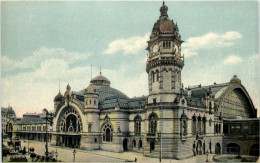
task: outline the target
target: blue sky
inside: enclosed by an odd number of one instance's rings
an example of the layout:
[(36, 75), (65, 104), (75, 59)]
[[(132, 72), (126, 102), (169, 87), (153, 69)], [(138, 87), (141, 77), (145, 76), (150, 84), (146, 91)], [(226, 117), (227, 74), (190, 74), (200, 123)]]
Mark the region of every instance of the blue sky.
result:
[[(98, 75), (101, 64), (103, 76), (108, 77), (111, 82), (111, 86), (120, 90), (130, 97), (148, 95), (147, 75), (145, 71), (146, 43), (154, 23), (159, 17), (159, 9), (162, 5), (162, 1), (143, 2), (139, 1), (135, 2), (126, 1), (118, 2), (29, 2), (2, 2), (2, 24), (1, 79), (2, 87), (1, 91), (2, 99), (2, 106), (12, 105), (20, 117), (25, 112), (40, 112), (44, 107), (53, 110), (53, 99), (59, 90), (59, 78), (61, 85), (61, 92), (64, 93), (66, 86), (69, 82), (73, 90), (78, 91), (87, 87), (91, 78), (91, 63), (93, 67), (93, 77)], [(185, 87), (198, 84), (207, 85), (216, 83), (228, 82), (236, 73), (250, 94), (257, 108), (260, 106), (259, 101), (260, 91), (259, 82), (259, 56), (258, 5), (256, 1), (210, 2), (166, 1), (169, 17), (177, 22), (183, 41), (182, 51), (185, 55), (185, 65), (182, 72), (182, 80)]]

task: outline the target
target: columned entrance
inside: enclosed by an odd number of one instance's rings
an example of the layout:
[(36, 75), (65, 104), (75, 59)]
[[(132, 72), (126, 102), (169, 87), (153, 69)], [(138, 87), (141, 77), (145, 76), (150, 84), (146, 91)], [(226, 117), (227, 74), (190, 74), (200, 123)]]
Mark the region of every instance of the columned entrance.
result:
[(81, 136), (79, 135), (57, 135), (56, 144), (57, 146), (61, 146), (73, 148), (80, 148), (80, 146)]

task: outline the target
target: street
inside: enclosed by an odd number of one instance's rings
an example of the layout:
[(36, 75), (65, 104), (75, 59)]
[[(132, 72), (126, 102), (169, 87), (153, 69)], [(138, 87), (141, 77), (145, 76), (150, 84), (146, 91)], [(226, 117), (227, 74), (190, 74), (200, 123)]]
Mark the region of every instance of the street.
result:
[[(137, 162), (159, 162), (159, 159), (156, 158), (144, 157), (142, 153), (130, 152), (117, 153), (104, 151), (100, 150), (91, 151), (76, 149), (75, 161), (78, 162), (119, 162), (134, 161), (135, 157), (137, 158)], [(75, 149), (69, 148), (56, 146), (52, 146), (48, 145), (49, 149), (49, 152), (56, 151), (57, 148), (58, 155), (57, 159), (66, 162), (73, 162), (73, 150)], [(200, 155), (194, 157), (183, 160), (163, 159), (162, 158), (162, 162), (184, 162), (188, 163), (193, 162), (205, 162), (206, 160), (206, 155)], [(29, 148), (34, 147), (35, 151), (36, 154), (44, 156), (45, 152), (45, 142), (33, 141), (29, 140)], [(28, 144), (27, 139), (25, 143), (22, 139), (21, 141), (21, 144), (22, 148), (25, 146), (27, 150)], [(210, 155), (208, 159), (212, 160), (212, 155)], [(6, 144), (6, 142), (3, 143)]]

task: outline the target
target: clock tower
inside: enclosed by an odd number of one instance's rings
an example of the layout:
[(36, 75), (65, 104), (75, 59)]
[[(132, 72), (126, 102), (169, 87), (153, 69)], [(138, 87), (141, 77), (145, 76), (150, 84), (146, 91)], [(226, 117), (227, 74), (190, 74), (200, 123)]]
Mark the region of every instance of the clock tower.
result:
[(155, 23), (152, 30), (148, 44), (147, 48), (148, 52), (146, 66), (146, 70), (148, 74), (149, 88), (149, 93), (148, 104), (154, 103), (167, 102), (173, 102), (177, 94), (179, 94), (181, 90), (181, 71), (184, 65), (183, 57), (181, 54), (181, 46), (182, 42), (181, 38), (177, 24), (170, 20), (167, 13), (168, 8), (163, 1), (163, 5), (160, 9), (160, 17)]

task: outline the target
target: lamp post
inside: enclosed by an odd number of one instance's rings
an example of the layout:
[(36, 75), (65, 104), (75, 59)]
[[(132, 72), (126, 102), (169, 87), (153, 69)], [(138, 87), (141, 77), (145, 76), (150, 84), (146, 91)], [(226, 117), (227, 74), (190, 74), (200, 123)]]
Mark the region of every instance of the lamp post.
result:
[[(29, 138), (28, 140), (28, 155), (29, 153)], [(26, 143), (26, 140), (23, 141)]]
[(76, 150), (74, 149), (73, 153), (74, 159), (73, 157), (73, 162), (75, 162), (75, 160)]
[(56, 158), (56, 162), (57, 161), (58, 153), (56, 148), (56, 152), (54, 153)]
[(207, 153), (207, 157), (206, 162), (209, 162), (208, 155), (209, 157), (209, 153), (207, 149), (206, 155)]
[(45, 151), (46, 158), (45, 159), (47, 163), (49, 159), (48, 156), (49, 158), (48, 154), (49, 156), (48, 148), (48, 123), (49, 121), (51, 127), (52, 125), (53, 121), (52, 123), (52, 118), (53, 114), (48, 112), (48, 111), (45, 107), (43, 110), (43, 113), (47, 114), (45, 115), (47, 116), (43, 119), (46, 119), (46, 143), (45, 148), (46, 146), (46, 153)]
[(161, 132), (159, 132), (158, 135), (158, 140), (160, 143), (160, 149), (159, 158), (159, 162), (161, 162), (162, 156), (162, 141), (160, 140), (162, 140), (161, 136)]

